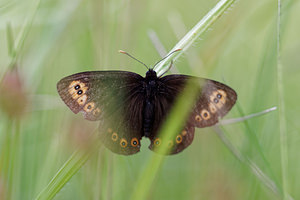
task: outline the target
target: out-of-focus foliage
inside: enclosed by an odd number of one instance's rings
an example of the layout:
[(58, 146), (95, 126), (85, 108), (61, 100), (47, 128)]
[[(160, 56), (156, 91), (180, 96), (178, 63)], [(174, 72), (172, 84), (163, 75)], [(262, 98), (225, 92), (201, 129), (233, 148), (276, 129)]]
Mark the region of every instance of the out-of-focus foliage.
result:
[[(82, 116), (73, 114), (60, 100), (56, 91), (56, 83), (63, 77), (77, 72), (91, 70), (126, 70), (145, 75), (145, 68), (131, 59), (118, 53), (119, 49), (126, 50), (150, 66), (161, 58), (148, 35), (150, 30), (154, 31), (167, 51), (217, 3), (217, 1), (194, 0), (178, 1), (119, 1), (115, 0), (85, 1), (75, 0), (57, 1), (42, 1), (38, 5), (36, 0), (1, 0), (0, 5), (0, 183), (0, 199), (32, 199), (36, 197), (75, 150), (83, 145), (87, 136), (97, 128), (98, 123), (84, 120)], [(218, 20), (205, 35), (188, 52), (175, 63), (177, 71), (181, 73), (218, 80), (227, 84), (238, 92), (238, 105), (245, 114), (257, 112), (278, 105), (276, 65), (277, 60), (276, 53), (277, 2), (269, 0), (265, 1), (240, 1)], [(180, 154), (167, 157), (156, 176), (149, 195), (150, 199), (276, 199), (276, 197), (248, 167), (236, 159), (211, 128), (196, 129), (194, 143)], [(116, 155), (104, 148), (99, 150), (57, 195), (54, 199), (130, 199), (138, 178), (143, 171), (149, 158), (153, 153), (147, 147), (150, 143), (147, 139), (143, 139), (141, 153), (128, 157)], [(281, 54), (283, 72), (284, 102), (286, 106), (286, 113), (288, 145), (288, 173), (289, 193), (295, 200), (300, 197), (299, 184), (300, 177), (299, 144), (299, 98), (300, 58), (298, 54), (300, 50), (299, 1), (291, 4), (288, 8), (283, 3), (282, 16), (288, 19), (282, 23)], [(231, 124), (223, 127), (229, 140), (269, 176), (281, 186), (282, 180), (280, 149), (280, 138), (278, 124), (278, 111), (263, 116), (251, 119), (244, 123)], [(226, 118), (240, 117), (241, 113), (236, 105)], [(259, 144), (249, 136), (254, 134), (258, 139)]]

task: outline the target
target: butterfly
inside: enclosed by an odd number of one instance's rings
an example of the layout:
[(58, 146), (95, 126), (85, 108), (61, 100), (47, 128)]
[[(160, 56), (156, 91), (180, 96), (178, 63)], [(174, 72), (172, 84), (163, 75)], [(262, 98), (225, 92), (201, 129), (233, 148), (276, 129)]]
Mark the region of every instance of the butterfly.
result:
[[(208, 127), (214, 125), (231, 110), (237, 99), (237, 94), (233, 89), (226, 85), (216, 81), (192, 76), (178, 74), (162, 76), (157, 76), (156, 72), (149, 67), (145, 77), (135, 73), (126, 71), (91, 71), (74, 74), (61, 79), (57, 84), (57, 89), (60, 96), (66, 105), (76, 114), (81, 111), (85, 119), (93, 121), (100, 121), (99, 128), (99, 132), (100, 138), (104, 145), (113, 152), (118, 154), (127, 155), (135, 154), (140, 151), (141, 141), (142, 137), (150, 138), (151, 143), (149, 147), (153, 151), (164, 142), (168, 142), (169, 154), (176, 154), (182, 151), (192, 143), (194, 137), (195, 127), (199, 128)], [(197, 97), (183, 128), (172, 140), (166, 141), (162, 141), (158, 134), (162, 125), (167, 118), (174, 104), (176, 99), (181, 93), (189, 79), (193, 81), (199, 89), (197, 91)]]

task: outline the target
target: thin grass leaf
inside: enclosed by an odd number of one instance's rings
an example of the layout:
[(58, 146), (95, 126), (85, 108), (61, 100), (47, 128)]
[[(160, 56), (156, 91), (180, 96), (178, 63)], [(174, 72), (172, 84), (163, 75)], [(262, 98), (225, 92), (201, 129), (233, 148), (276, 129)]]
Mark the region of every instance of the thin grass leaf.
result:
[(225, 11), (233, 5), (236, 1), (237, 0), (220, 0), (214, 8), (209, 11), (189, 32), (169, 51), (169, 54), (174, 51), (178, 49), (183, 49), (177, 53), (170, 56), (164, 60), (155, 67), (155, 71), (157, 72), (158, 76), (164, 73), (168, 68), (169, 63), (173, 60), (174, 62), (178, 58), (193, 44), (208, 30), (219, 17), (223, 15)]
[(40, 5), (41, 0), (36, 0), (36, 1), (31, 13), (31, 16), (28, 17), (27, 21), (24, 26), (22, 30), (19, 34), (16, 41), (14, 42), (15, 46), (15, 51), (11, 60), (10, 65), (12, 67), (14, 67), (20, 53), (21, 52), (24, 45), (26, 39), (28, 35), (30, 30), (31, 30), (33, 22)]
[[(258, 138), (256, 133), (255, 130), (252, 129), (248, 121), (244, 121), (244, 125), (246, 129), (246, 131), (245, 132), (249, 142), (250, 141), (251, 141), (252, 149), (256, 149), (255, 150), (259, 155), (261, 160), (262, 160), (264, 167), (266, 167), (270, 177), (276, 184), (279, 192), (282, 194), (282, 189), (280, 186), (279, 182), (272, 169), (264, 153)], [(240, 114), (240, 115), (244, 116), (245, 115), (243, 110), (241, 106), (240, 106), (238, 102), (237, 105), (236, 105)]]
[(251, 114), (246, 116), (241, 117), (232, 119), (228, 119), (220, 121), (217, 125), (226, 125), (240, 122), (256, 117), (267, 114), (268, 113), (276, 110), (277, 108), (278, 107), (274, 107), (267, 109), (260, 112)]
[[(287, 17), (286, 15), (284, 19), (285, 23), (281, 23), (281, 4), (280, 0), (277, 1), (278, 4), (277, 17), (273, 24), (271, 29), (269, 35), (273, 35), (275, 26), (276, 27), (277, 33), (276, 38), (270, 37), (266, 42), (265, 46), (268, 47), (265, 51), (265, 55), (263, 57), (261, 65), (259, 68), (259, 70), (256, 82), (256, 92), (258, 96), (262, 96), (265, 92), (266, 87), (260, 87), (265, 82), (271, 83), (275, 78), (277, 76), (278, 107), (280, 138), (281, 158), (282, 180), (282, 184), (279, 184), (279, 181), (276, 181), (277, 177), (276, 177), (271, 169), (270, 165), (265, 156), (258, 141), (258, 139), (256, 135), (247, 122), (245, 122), (245, 127), (246, 125), (248, 131), (246, 131), (249, 138), (255, 146), (256, 150), (260, 153), (262, 159), (271, 177), (275, 182), (278, 187), (278, 189), (282, 194), (282, 198), (287, 199), (293, 198), (288, 194), (287, 165), (288, 161), (287, 160), (288, 155), (287, 150), (286, 125), (285, 119), (284, 98), (282, 74), (282, 67), (280, 57), (280, 44), (281, 38), (285, 29), (281, 27), (281, 24), (286, 25)], [(288, 13), (288, 11), (292, 4), (291, 1), (286, 1), (285, 11)], [(258, 106), (254, 98), (254, 100), (253, 108)], [(276, 65), (278, 69), (274, 70), (274, 65)], [(239, 108), (240, 113), (243, 113), (240, 107)]]
[(88, 160), (94, 153), (98, 151), (101, 145), (99, 140), (97, 138), (97, 131), (95, 131), (91, 136), (89, 139), (88, 143), (90, 144), (88, 149), (79, 149), (72, 154), (70, 158), (69, 158), (55, 175), (46, 187), (40, 192), (36, 198), (36, 200), (45, 200), (52, 199), (64, 186), (78, 171)]
[(226, 146), (237, 159), (248, 166), (259, 179), (277, 196), (281, 196), (280, 190), (278, 188), (274, 182), (265, 174), (263, 172), (251, 159), (242, 155), (240, 151), (234, 147), (234, 146), (226, 136), (222, 130), (217, 126), (215, 126), (214, 129), (216, 133), (217, 133), (219, 137)]
[[(249, 157), (245, 156), (236, 148), (234, 146), (228, 139), (223, 131), (217, 126), (215, 126), (214, 129), (216, 133), (217, 133), (219, 137), (226, 146), (237, 159), (250, 168), (254, 175), (268, 188), (277, 196), (281, 199), (282, 197), (283, 199), (283, 194), (281, 190), (278, 186), (268, 175), (264, 173), (262, 169), (253, 161)], [(287, 195), (287, 199), (291, 200), (293, 199), (289, 194), (285, 194)]]
[[(287, 18), (286, 16), (285, 21), (282, 21), (281, 17), (282, 13), (282, 7), (281, 9), (282, 1), (278, 0), (277, 11), (277, 66), (277, 71), (278, 101), (279, 113), (278, 111), (279, 123), (280, 139), (281, 159), (282, 179), (283, 195), (284, 193), (283, 199), (286, 200), (290, 198), (289, 194), (288, 193), (289, 189), (288, 170), (288, 144), (287, 140), (288, 140), (287, 132), (286, 117), (284, 88), (283, 73), (283, 65), (281, 59), (282, 28), (282, 23), (286, 24)], [(292, 1), (289, 1), (290, 6)], [(288, 9), (284, 10), (288, 12)]]
[(14, 42), (14, 38), (12, 28), (10, 23), (7, 23), (7, 36), (8, 50), (8, 54), (12, 57), (14, 57), (16, 53), (15, 50)]
[[(185, 89), (176, 101), (175, 105), (170, 114), (170, 117), (166, 121), (161, 130), (159, 134), (162, 141), (168, 141), (172, 138), (182, 129), (184, 120), (188, 117), (189, 111), (191, 107), (194, 103), (198, 89), (192, 81), (187, 83), (187, 84)], [(132, 197), (133, 200), (144, 199), (147, 197), (148, 193), (158, 171), (162, 163), (166, 156), (162, 156), (167, 154), (169, 150), (168, 146), (166, 142), (162, 142), (157, 151), (162, 155), (153, 154), (149, 160), (144, 171), (139, 178), (137, 182), (137, 186), (134, 191)]]
[(155, 31), (151, 29), (146, 33), (148, 33), (148, 37), (149, 37), (152, 43), (156, 50), (162, 58), (166, 55), (167, 55), (167, 52), (165, 48), (162, 44)]

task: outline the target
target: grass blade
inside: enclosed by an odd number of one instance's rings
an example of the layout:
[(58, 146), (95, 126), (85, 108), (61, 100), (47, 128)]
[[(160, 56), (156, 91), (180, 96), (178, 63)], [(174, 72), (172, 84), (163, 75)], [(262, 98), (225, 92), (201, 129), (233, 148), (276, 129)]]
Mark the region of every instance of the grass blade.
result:
[(94, 153), (99, 149), (100, 145), (100, 143), (96, 136), (97, 136), (97, 130), (91, 137), (89, 141), (89, 148), (87, 150), (79, 149), (72, 154), (71, 156), (60, 169), (49, 183), (40, 193), (36, 198), (36, 200), (45, 200), (52, 199), (64, 186), (78, 171), (87, 161), (93, 153)]
[(238, 118), (224, 120), (220, 121), (217, 125), (225, 125), (239, 122), (247, 120), (251, 118), (260, 116), (276, 110), (277, 108), (278, 107), (273, 107), (268, 109), (267, 109), (257, 113), (255, 113), (245, 116)]
[[(194, 103), (197, 92), (197, 88), (193, 82), (188, 82), (185, 89), (176, 101), (175, 105), (170, 114), (170, 117), (166, 121), (161, 130), (159, 134), (162, 141), (168, 141), (178, 133), (182, 129), (184, 120), (186, 119), (189, 113), (191, 107)], [(137, 182), (137, 186), (134, 191), (132, 197), (133, 200), (145, 199), (146, 198), (156, 174), (158, 172), (159, 168), (166, 157), (161, 155), (154, 154), (153, 153), (146, 167), (146, 168), (139, 178)], [(159, 154), (165, 154), (169, 151), (167, 144), (162, 142), (160, 147), (158, 150)]]
[(195, 43), (195, 41), (199, 39), (203, 33), (204, 34), (207, 31), (209, 27), (211, 27), (214, 22), (231, 6), (237, 1), (235, 0), (220, 0), (214, 8), (209, 11), (185, 36), (170, 50), (168, 54), (178, 49), (183, 49), (177, 53), (172, 55), (165, 59), (161, 62), (155, 67), (155, 71), (157, 72), (158, 76), (164, 73), (167, 69), (169, 64), (172, 60), (174, 61), (184, 53), (191, 45)]
[[(283, 195), (284, 195), (283, 199), (286, 200), (290, 198), (288, 194), (289, 187), (288, 174), (288, 154), (287, 133), (286, 119), (285, 102), (284, 93), (283, 72), (283, 66), (281, 60), (281, 38), (282, 24), (283, 22), (281, 18), (282, 12), (281, 6), (282, 2), (281, 0), (278, 0), (277, 9), (277, 36), (276, 34), (277, 40), (277, 77), (278, 95), (279, 121), (280, 141), (281, 159), (282, 179)], [(290, 4), (292, 2), (290, 1), (285, 1)], [(286, 17), (284, 22), (288, 21), (287, 20), (287, 17)]]

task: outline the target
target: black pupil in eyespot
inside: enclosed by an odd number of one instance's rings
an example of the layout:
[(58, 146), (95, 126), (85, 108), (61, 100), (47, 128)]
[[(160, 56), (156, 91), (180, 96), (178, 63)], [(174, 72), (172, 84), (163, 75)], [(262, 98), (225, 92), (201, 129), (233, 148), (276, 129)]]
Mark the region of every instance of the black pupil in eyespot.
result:
[(91, 109), (91, 105), (90, 105), (86, 108)]
[(116, 135), (113, 135), (114, 140), (116, 137)]
[(204, 116), (207, 117), (207, 113), (204, 113)]
[(179, 141), (182, 139), (179, 137), (176, 139)]
[(76, 93), (79, 95), (83, 94), (82, 93), (82, 90), (80, 90)]
[(220, 99), (222, 96), (223, 95), (219, 94), (216, 96)]
[(122, 142), (122, 145), (125, 146), (125, 142)]
[(219, 101), (216, 97), (214, 100), (215, 103), (218, 103)]
[(138, 143), (135, 141), (133, 141), (133, 144), (136, 145)]
[(80, 87), (80, 85), (76, 85), (75, 88), (75, 90), (78, 90)]

